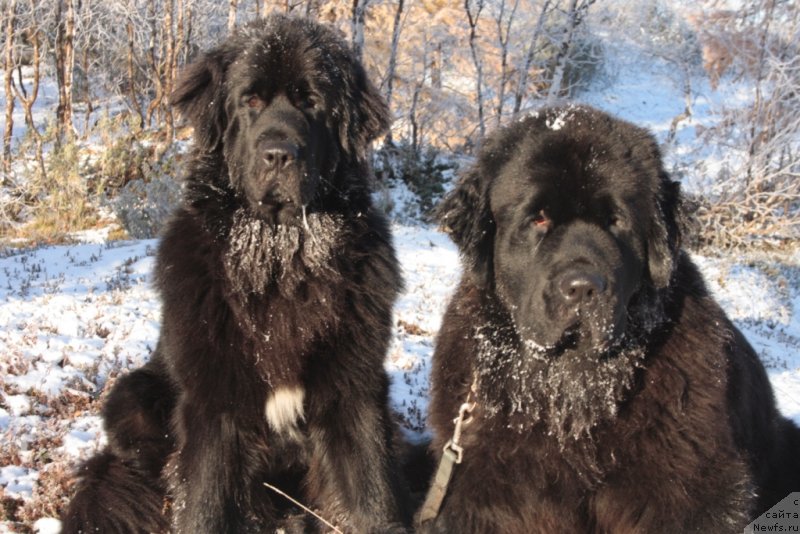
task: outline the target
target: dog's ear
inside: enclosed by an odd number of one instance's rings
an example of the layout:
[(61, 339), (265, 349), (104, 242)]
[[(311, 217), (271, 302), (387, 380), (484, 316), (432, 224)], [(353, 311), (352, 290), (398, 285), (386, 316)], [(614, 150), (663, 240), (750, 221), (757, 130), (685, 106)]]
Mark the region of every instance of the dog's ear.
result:
[(668, 286), (675, 268), (681, 243), (681, 233), (682, 203), (679, 183), (670, 179), (666, 172), (662, 171), (660, 178), (660, 185), (656, 200), (656, 214), (650, 227), (647, 243), (648, 267), (651, 280), (656, 288), (660, 289)]
[(200, 58), (184, 68), (177, 81), (176, 87), (170, 97), (170, 103), (188, 120), (194, 129), (195, 143), (205, 151), (213, 151), (220, 147), (223, 134), (226, 128), (225, 103), (225, 76), (230, 60), (224, 50), (218, 49), (203, 54)]
[(354, 58), (350, 58), (351, 63), (351, 76), (350, 83), (354, 90), (347, 97), (348, 101), (344, 103), (344, 109), (349, 110), (341, 118), (339, 125), (340, 144), (349, 152), (359, 157), (363, 157), (370, 143), (387, 131), (391, 123), (389, 108), (385, 100), (378, 90), (369, 79), (362, 65)]
[(461, 178), (452, 191), (447, 194), (437, 207), (435, 215), (444, 230), (457, 245), (474, 282), (481, 288), (490, 287), (493, 279), (493, 254), (495, 226), (489, 203), (488, 181), (482, 178), (480, 166), (476, 165)]

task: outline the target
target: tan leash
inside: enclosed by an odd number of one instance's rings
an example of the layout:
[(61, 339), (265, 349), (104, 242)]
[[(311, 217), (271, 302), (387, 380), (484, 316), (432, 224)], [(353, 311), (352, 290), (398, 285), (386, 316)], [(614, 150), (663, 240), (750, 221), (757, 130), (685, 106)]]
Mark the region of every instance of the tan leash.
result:
[(462, 463), (464, 450), (460, 443), (462, 428), (472, 422), (472, 413), (478, 403), (475, 399), (477, 395), (478, 375), (474, 372), (474, 378), (466, 399), (459, 409), (458, 417), (453, 420), (455, 425), (452, 438), (444, 445), (442, 456), (434, 478), (418, 517), (419, 524), (434, 520), (438, 515), (449, 485), (455, 465)]

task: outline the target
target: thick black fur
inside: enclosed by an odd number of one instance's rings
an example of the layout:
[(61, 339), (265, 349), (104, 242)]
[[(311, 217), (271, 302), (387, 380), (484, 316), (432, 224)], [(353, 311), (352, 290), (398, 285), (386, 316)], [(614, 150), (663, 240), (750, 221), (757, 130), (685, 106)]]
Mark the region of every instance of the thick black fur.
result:
[(80, 467), (74, 496), (63, 519), (62, 533), (118, 532), (123, 533), (146, 532), (159, 533), (168, 531), (168, 521), (163, 512), (165, 505), (165, 485), (159, 476), (164, 462), (174, 447), (169, 426), (169, 421), (175, 400), (175, 393), (168, 381), (166, 369), (162, 358), (155, 358), (143, 367), (120, 378), (115, 384), (105, 402), (102, 412), (109, 443), (106, 450), (90, 459)]
[(371, 205), (367, 144), (388, 128), (388, 108), (343, 40), (329, 28), (307, 21), (274, 16), (247, 26), (185, 69), (171, 100), (195, 128), (195, 145), (186, 180), (185, 201), (165, 230), (157, 255), (156, 280), (163, 302), (163, 323), (158, 347), (149, 364), (119, 380), (111, 392), (103, 414), (109, 438), (108, 450), (82, 466), (77, 493), (65, 515), (64, 531), (129, 533), (170, 531), (183, 533), (314, 532), (321, 526), (262, 484), (273, 484), (349, 532), (403, 531), (404, 507), (397, 476), (383, 360), (390, 339), (392, 306), (402, 284), (387, 222)]
[(599, 532), (610, 533), (740, 532), (750, 519), (800, 487), (800, 431), (777, 412), (768, 378), (755, 352), (707, 291), (695, 266), (680, 247), (680, 198), (678, 186), (665, 175), (655, 141), (646, 131), (584, 106), (546, 110), (494, 133), (486, 142), (476, 163), (441, 204), (440, 216), (463, 255), (466, 270), (444, 317), (434, 356), (430, 421), (434, 434), (433, 450), (438, 452), (453, 433), (453, 419), (477, 375), (477, 408), (463, 430), (464, 461), (457, 465), (438, 518), (420, 527), (420, 532), (463, 533)]

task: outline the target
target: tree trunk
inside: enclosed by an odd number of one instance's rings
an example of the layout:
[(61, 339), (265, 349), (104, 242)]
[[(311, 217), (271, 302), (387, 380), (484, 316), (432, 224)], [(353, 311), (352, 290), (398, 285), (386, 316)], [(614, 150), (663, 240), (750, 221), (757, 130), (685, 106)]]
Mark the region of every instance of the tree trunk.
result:
[(86, 106), (86, 110), (84, 116), (84, 136), (88, 136), (91, 116), (94, 110), (94, 107), (92, 103), (93, 100), (91, 92), (91, 86), (89, 78), (90, 66), (90, 47), (87, 46), (83, 51), (81, 65), (85, 78), (85, 91), (84, 98)]
[(238, 0), (229, 0), (229, 4), (227, 24), (228, 35), (232, 34), (236, 26), (237, 14), (237, 8)]
[(529, 46), (521, 72), (518, 84), (515, 93), (514, 105), (512, 113), (512, 117), (516, 120), (521, 109), (522, 102), (527, 92), (528, 79), (530, 70), (532, 68), (535, 55), (537, 51), (537, 42), (543, 30), (545, 20), (551, 5), (551, 0), (546, 0), (543, 5), (538, 17), (535, 29), (531, 37)]
[(683, 93), (685, 105), (684, 111), (672, 119), (667, 137), (664, 144), (669, 144), (673, 142), (677, 134), (678, 125), (683, 121), (690, 118), (692, 115), (692, 99), (691, 72), (689, 72), (689, 67), (684, 63), (681, 67), (683, 71)]
[(162, 61), (163, 68), (161, 69), (164, 75), (164, 87), (162, 92), (160, 105), (161, 105), (166, 128), (165, 137), (165, 147), (167, 147), (172, 143), (174, 134), (174, 123), (172, 109), (168, 102), (173, 86), (174, 78), (173, 78), (175, 63), (176, 44), (175, 37), (176, 33), (173, 29), (173, 20), (174, 4), (175, 0), (165, 0), (164, 5), (164, 27), (163, 31), (166, 49), (164, 57)]
[(443, 86), (442, 83), (442, 77), (443, 49), (441, 42), (437, 42), (431, 52), (430, 71), (431, 86), (437, 90), (441, 90)]
[(351, 33), (352, 48), (357, 59), (362, 60), (365, 38), (364, 32), (366, 11), (369, 0), (353, 0), (352, 10)]
[(464, 6), (468, 19), (470, 29), (469, 36), (469, 42), (471, 55), (476, 71), (476, 97), (478, 109), (478, 118), (479, 138), (483, 139), (485, 132), (485, 126), (483, 92), (483, 80), (482, 63), (477, 41), (477, 26), (480, 15), (484, 5), (483, 0), (477, 0), (477, 5), (474, 14), (470, 7), (470, 0), (464, 0)]
[[(37, 25), (36, 17), (31, 17), (31, 26), (27, 33), (27, 39), (32, 47), (32, 58), (33, 78), (30, 93), (25, 90), (21, 75), (19, 81), (19, 87), (14, 87), (15, 94), (22, 104), (24, 109), (26, 126), (34, 139), (36, 160), (38, 165), (42, 180), (47, 183), (47, 173), (43, 155), (43, 139), (34, 121), (33, 114), (33, 107), (38, 97), (41, 81), (41, 55), (42, 31)], [(35, 0), (29, 0), (31, 13), (35, 12)]]
[(55, 50), (57, 83), (58, 87), (58, 103), (56, 112), (57, 136), (57, 143), (60, 144), (64, 139), (73, 138), (73, 125), (72, 120), (73, 112), (72, 89), (73, 84), (74, 56), (75, 9), (74, 0), (58, 0), (56, 8), (56, 46)]
[(746, 171), (746, 185), (750, 186), (754, 178), (755, 157), (759, 147), (762, 138), (760, 128), (763, 122), (762, 118), (763, 108), (763, 91), (762, 87), (764, 80), (764, 69), (766, 61), (767, 43), (767, 38), (769, 34), (775, 7), (775, 0), (768, 0), (767, 5), (767, 9), (760, 37), (759, 56), (757, 64), (756, 81), (756, 92), (750, 121), (748, 155), (748, 161)]
[(498, 90), (496, 113), (496, 126), (501, 125), (505, 101), (506, 87), (510, 78), (508, 61), (509, 53), (509, 45), (511, 26), (520, 0), (514, 0), (514, 3), (507, 17), (505, 16), (506, 6), (506, 0), (501, 0), (500, 11), (496, 19), (495, 19), (501, 54), (501, 72)]
[(182, 47), (182, 56), (180, 64), (185, 64), (188, 62), (191, 51), (191, 45), (193, 37), (193, 13), (192, 4), (188, 3), (185, 8), (184, 23), (184, 37)]
[(176, 31), (175, 40), (175, 48), (170, 67), (169, 77), (171, 81), (171, 87), (174, 87), (174, 82), (177, 78), (178, 72), (179, 59), (184, 53), (184, 47), (186, 46), (185, 37), (186, 11), (185, 0), (177, 0), (177, 15), (175, 27)]
[[(396, 71), (397, 59), (397, 53), (402, 25), (402, 15), (404, 7), (404, 0), (398, 0), (398, 3), (394, 18), (390, 54), (386, 77), (386, 101), (390, 111), (392, 102), (394, 81)], [(391, 145), (392, 143), (392, 133), (390, 128), (385, 139), (385, 143)]]
[(414, 92), (412, 98), (412, 103), (409, 112), (409, 121), (411, 125), (411, 145), (414, 152), (418, 152), (420, 140), (419, 124), (417, 118), (417, 107), (422, 84), (420, 82), (415, 84)]
[(569, 61), (569, 53), (572, 46), (576, 30), (582, 22), (586, 12), (590, 5), (596, 0), (583, 0), (579, 5), (579, 0), (571, 0), (568, 15), (567, 27), (563, 30), (565, 35), (562, 41), (557, 55), (552, 77), (547, 97), (547, 102), (551, 103), (562, 96), (564, 77), (567, 65)]
[(6, 100), (5, 129), (3, 139), (3, 168), (4, 178), (2, 182), (5, 186), (8, 182), (11, 168), (11, 146), (13, 130), (13, 116), (15, 100), (12, 90), (14, 65), (13, 64), (13, 51), (15, 32), (14, 32), (16, 13), (16, 0), (10, 0), (6, 6), (5, 19), (4, 75)]
[(154, 85), (155, 90), (155, 94), (148, 106), (146, 122), (148, 127), (152, 126), (152, 120), (156, 111), (161, 109), (161, 104), (164, 92), (160, 55), (160, 44), (163, 38), (159, 34), (157, 20), (157, 11), (155, 5), (155, 0), (149, 0), (148, 5), (148, 14), (150, 21), (150, 38), (148, 56), (148, 61), (151, 73), (151, 80)]
[(134, 29), (132, 20), (127, 22), (126, 29), (128, 42), (127, 61), (128, 88), (130, 101), (132, 106), (139, 118), (139, 128), (143, 129), (145, 125), (145, 115), (141, 104), (136, 86), (136, 50), (134, 36)]

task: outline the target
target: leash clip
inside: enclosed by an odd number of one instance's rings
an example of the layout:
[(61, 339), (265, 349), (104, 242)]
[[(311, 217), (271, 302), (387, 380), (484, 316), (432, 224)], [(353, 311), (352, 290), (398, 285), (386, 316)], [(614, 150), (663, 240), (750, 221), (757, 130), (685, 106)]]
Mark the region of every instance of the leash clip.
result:
[(463, 448), (457, 444), (451, 439), (444, 445), (443, 450), (445, 453), (452, 452), (455, 456), (453, 460), (455, 464), (460, 464), (463, 459)]

